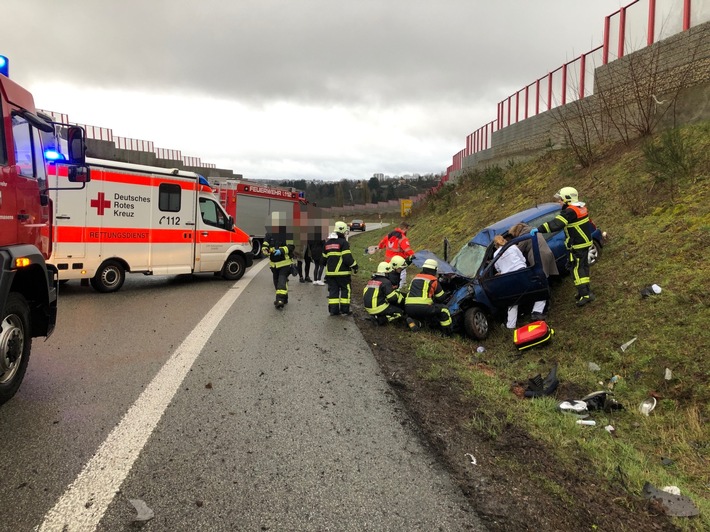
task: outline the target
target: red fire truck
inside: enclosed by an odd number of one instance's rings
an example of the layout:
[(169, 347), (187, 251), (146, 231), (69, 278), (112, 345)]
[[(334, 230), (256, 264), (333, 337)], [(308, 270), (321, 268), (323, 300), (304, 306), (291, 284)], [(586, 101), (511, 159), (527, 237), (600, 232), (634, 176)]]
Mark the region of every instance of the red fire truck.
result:
[[(244, 180), (229, 180), (213, 183), (214, 192), (227, 212), (234, 220), (236, 225), (248, 234), (252, 240), (252, 251), (255, 258), (261, 257), (261, 249), (270, 215), (276, 211), (285, 214), (284, 225), (291, 227), (314, 226), (318, 210), (306, 202), (301, 193), (292, 189), (261, 184)], [(306, 223), (306, 218), (311, 219), (310, 223)], [(300, 235), (296, 235), (297, 241)]]
[[(85, 148), (84, 133), (81, 128), (61, 126), (53, 123), (38, 114), (31, 94), (0, 72), (0, 102), (2, 114), (2, 125), (0, 129), (0, 385), (0, 404), (9, 400), (17, 392), (27, 369), (33, 337), (49, 336), (55, 326), (57, 307), (57, 271), (45, 262), (51, 252), (51, 207), (47, 187), (46, 162), (50, 156), (44, 139), (55, 138), (54, 146), (62, 146), (66, 156), (53, 151), (53, 157), (60, 157), (68, 167), (69, 181), (78, 182), (87, 180), (89, 175), (81, 170), (84, 160)], [(0, 66), (8, 60), (0, 55)]]

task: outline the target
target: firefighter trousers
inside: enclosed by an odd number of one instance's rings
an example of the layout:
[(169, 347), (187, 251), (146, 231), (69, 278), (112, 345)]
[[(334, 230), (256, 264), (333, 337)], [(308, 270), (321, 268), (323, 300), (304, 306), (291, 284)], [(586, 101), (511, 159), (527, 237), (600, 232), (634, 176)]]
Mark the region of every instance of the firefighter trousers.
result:
[(326, 281), (328, 288), (328, 308), (330, 315), (346, 314), (350, 314), (351, 290), (351, 276), (330, 276), (326, 275)]
[(271, 268), (276, 295), (276, 302), (280, 301), (284, 303), (288, 303), (288, 278), (291, 272), (291, 265), (287, 265), (279, 268)]
[(452, 321), (450, 313), (448, 309), (445, 305), (435, 303), (430, 305), (420, 304), (406, 304), (405, 309), (407, 316), (417, 319), (423, 320), (431, 324), (439, 327), (445, 331), (451, 331)]
[(590, 271), (588, 261), (588, 248), (582, 249), (569, 250), (569, 255), (570, 269), (572, 273), (575, 286), (577, 290), (577, 299), (590, 295)]

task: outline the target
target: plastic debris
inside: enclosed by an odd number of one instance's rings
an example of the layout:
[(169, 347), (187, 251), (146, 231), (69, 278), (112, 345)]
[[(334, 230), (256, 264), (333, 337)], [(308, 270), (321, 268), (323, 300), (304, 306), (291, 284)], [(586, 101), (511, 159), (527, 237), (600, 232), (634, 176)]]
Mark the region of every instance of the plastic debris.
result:
[(607, 387), (611, 390), (612, 390), (621, 377), (619, 375), (615, 375), (611, 377), (609, 382), (607, 385)]
[(675, 495), (658, 489), (648, 482), (645, 482), (643, 489), (644, 496), (648, 499), (658, 502), (667, 515), (677, 517), (693, 517), (699, 515), (700, 511), (690, 498), (680, 495)]
[(615, 437), (616, 437), (615, 428), (611, 425), (606, 425), (604, 428), (609, 434)]
[(138, 499), (130, 499), (129, 502), (133, 505), (137, 512), (137, 514), (134, 518), (134, 522), (141, 522), (148, 521), (154, 518), (154, 511), (146, 505), (145, 501)]
[(524, 395), (525, 397), (530, 398), (553, 394), (559, 385), (559, 381), (557, 377), (557, 364), (555, 364), (543, 381), (541, 374), (539, 374), (528, 380), (528, 385)]
[(681, 495), (681, 494), (680, 488), (676, 486), (666, 486), (662, 488), (661, 489), (661, 490), (674, 495)]
[(581, 418), (588, 417), (588, 412), (587, 405), (584, 401), (578, 400), (573, 400), (571, 401), (564, 401), (558, 404), (558, 408), (561, 412), (568, 413), (575, 415)]
[(367, 255), (371, 255), (376, 253), (378, 249), (378, 246), (374, 245), (373, 245), (366, 248), (365, 247), (364, 254)]
[(601, 367), (595, 363), (593, 362), (588, 362), (588, 364), (587, 366), (589, 371), (594, 371), (592, 372), (600, 371), (601, 369)]
[(670, 381), (672, 378), (672, 372), (669, 368), (665, 368), (664, 379), (668, 381)]
[(471, 464), (473, 465), (477, 465), (477, 463), (476, 458), (472, 455), (473, 454), (467, 453), (464, 455), (468, 458), (469, 458)]
[(593, 411), (602, 410), (606, 412), (610, 412), (613, 410), (622, 410), (624, 406), (617, 402), (613, 397), (613, 392), (603, 390), (590, 393), (581, 399), (581, 401), (585, 402), (589, 411)]
[(593, 426), (596, 425), (596, 420), (580, 419), (576, 421), (576, 424), (581, 425), (589, 426)]
[(636, 341), (637, 337), (632, 338), (632, 339), (625, 343), (620, 346), (620, 349), (624, 352)]
[(650, 397), (641, 403), (639, 407), (639, 411), (643, 414), (647, 416), (655, 409), (657, 402), (654, 397)]
[(479, 353), (481, 353), (485, 352), (485, 347), (483, 346), (478, 346), (476, 351)]
[(648, 297), (652, 295), (657, 295), (661, 293), (662, 292), (662, 288), (657, 284), (653, 284), (645, 287), (640, 291), (641, 296), (644, 298)]

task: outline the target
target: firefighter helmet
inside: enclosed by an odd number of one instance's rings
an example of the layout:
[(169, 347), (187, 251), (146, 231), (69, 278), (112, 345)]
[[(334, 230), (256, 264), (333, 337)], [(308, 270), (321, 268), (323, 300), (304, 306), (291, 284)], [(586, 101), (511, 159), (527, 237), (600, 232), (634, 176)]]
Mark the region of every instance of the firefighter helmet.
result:
[(390, 263), (386, 262), (383, 261), (378, 264), (377, 269), (377, 273), (384, 274), (390, 273), (392, 270)]
[(428, 269), (437, 270), (438, 268), (438, 262), (434, 259), (426, 259), (423, 265), (423, 268)]
[(348, 231), (348, 227), (346, 223), (342, 221), (339, 221), (335, 223), (335, 232), (338, 233), (344, 234)]
[(390, 260), (390, 265), (392, 269), (401, 268), (405, 268), (406, 266), (406, 262), (404, 258), (398, 255), (394, 255)]
[(566, 203), (574, 203), (578, 201), (578, 193), (576, 189), (572, 187), (562, 187), (554, 196), (556, 199), (564, 201)]

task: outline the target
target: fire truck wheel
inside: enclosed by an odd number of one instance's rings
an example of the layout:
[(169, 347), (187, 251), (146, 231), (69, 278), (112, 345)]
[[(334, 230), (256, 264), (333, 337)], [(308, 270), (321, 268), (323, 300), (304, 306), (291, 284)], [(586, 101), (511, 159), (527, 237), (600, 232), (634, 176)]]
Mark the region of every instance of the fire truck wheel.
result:
[(31, 347), (30, 324), (29, 319), (30, 313), (28, 303), (20, 293), (11, 292), (8, 296), (1, 324), (2, 330), (0, 334), (0, 404), (4, 403), (13, 397), (22, 382), (29, 360)]
[(477, 307), (472, 307), (465, 312), (464, 317), (464, 327), (468, 336), (474, 339), (481, 340), (485, 339), (488, 336), (489, 328), (488, 318), (481, 308)]
[(244, 258), (238, 255), (231, 255), (225, 262), (222, 271), (223, 278), (230, 281), (235, 281), (240, 279), (245, 274), (245, 262)]
[(110, 260), (103, 263), (94, 276), (90, 281), (93, 288), (99, 292), (105, 293), (114, 292), (121, 288), (125, 280), (125, 271), (122, 265), (118, 261)]

